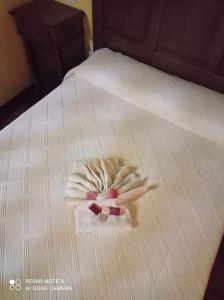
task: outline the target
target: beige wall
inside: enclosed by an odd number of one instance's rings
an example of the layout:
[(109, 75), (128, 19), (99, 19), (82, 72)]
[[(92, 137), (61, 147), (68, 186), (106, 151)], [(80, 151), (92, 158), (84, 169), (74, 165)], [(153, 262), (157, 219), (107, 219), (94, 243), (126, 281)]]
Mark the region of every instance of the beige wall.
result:
[(12, 17), (7, 13), (12, 9), (25, 3), (30, 1), (28, 0), (0, 0), (0, 105), (6, 102), (28, 86), (31, 81), (31, 74), (27, 62), (26, 58), (23, 44), (20, 36), (16, 33), (16, 29), (14, 21)]

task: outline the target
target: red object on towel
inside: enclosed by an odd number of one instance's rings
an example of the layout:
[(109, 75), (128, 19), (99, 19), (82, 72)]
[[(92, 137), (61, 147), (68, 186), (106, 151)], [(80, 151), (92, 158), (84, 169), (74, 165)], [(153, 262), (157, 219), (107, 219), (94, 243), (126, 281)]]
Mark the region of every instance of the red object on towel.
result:
[(102, 208), (101, 207), (94, 203), (90, 206), (89, 205), (89, 209), (94, 213), (97, 215), (102, 212)]
[(97, 196), (97, 193), (93, 191), (90, 191), (86, 193), (86, 199), (89, 200), (96, 200)]
[(117, 215), (117, 216), (121, 215), (121, 209), (117, 207), (109, 207), (110, 211), (110, 215)]
[[(102, 211), (102, 207), (101, 207), (98, 205), (94, 203), (93, 204), (89, 206), (89, 208), (93, 213), (97, 215), (101, 213)], [(108, 207), (110, 211), (110, 215), (113, 215), (120, 216), (122, 211), (121, 212), (121, 208), (117, 207)]]
[(107, 192), (107, 198), (112, 198), (110, 199), (117, 198), (118, 194), (118, 191), (114, 188), (109, 188)]

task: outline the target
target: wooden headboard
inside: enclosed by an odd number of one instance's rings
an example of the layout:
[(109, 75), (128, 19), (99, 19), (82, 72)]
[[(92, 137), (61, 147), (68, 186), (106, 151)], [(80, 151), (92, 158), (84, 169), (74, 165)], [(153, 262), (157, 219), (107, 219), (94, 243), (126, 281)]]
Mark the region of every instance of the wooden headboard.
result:
[(224, 92), (224, 0), (93, 0), (93, 21), (94, 43), (94, 50), (104, 47), (117, 51), (172, 74), (222, 92)]

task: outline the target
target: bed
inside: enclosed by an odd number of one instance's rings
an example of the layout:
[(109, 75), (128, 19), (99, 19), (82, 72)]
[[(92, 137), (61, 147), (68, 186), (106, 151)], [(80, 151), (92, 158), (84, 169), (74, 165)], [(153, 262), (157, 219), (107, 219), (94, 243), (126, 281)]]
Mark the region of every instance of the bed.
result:
[[(158, 70), (112, 50), (103, 48), (98, 50), (85, 62), (68, 73), (60, 86), (1, 131), (0, 136), (0, 183), (1, 222), (0, 239), (0, 265), (1, 299), (173, 299), (203, 299), (210, 274), (224, 231), (224, 117), (224, 96), (220, 93)], [(139, 167), (141, 172), (149, 177), (150, 182), (158, 184), (158, 188), (150, 192), (138, 201), (139, 225), (124, 232), (119, 231), (104, 233), (75, 234), (75, 210), (66, 206), (63, 201), (66, 182), (75, 160), (82, 160), (101, 156), (105, 157), (118, 155)], [(10, 290), (10, 280), (17, 280), (22, 289)], [(55, 278), (58, 283), (49, 285)]]

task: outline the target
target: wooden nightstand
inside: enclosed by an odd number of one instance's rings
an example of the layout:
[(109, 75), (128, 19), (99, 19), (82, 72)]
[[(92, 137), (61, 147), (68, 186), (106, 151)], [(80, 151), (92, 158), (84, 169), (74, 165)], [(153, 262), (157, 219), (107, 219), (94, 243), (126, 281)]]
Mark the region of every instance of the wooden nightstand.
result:
[(15, 18), (18, 30), (18, 32), (22, 35), (27, 51), (27, 56), (37, 85), (38, 91), (41, 96), (44, 96), (60, 84), (66, 72), (82, 62), (85, 58), (84, 36), (83, 21), (84, 13), (79, 10), (51, 0), (41, 0), (32, 2), (13, 10), (11, 13)]

